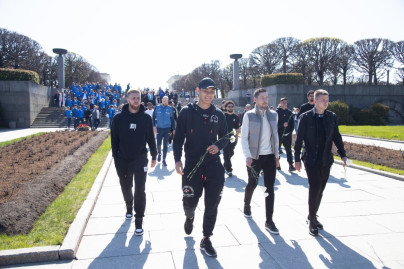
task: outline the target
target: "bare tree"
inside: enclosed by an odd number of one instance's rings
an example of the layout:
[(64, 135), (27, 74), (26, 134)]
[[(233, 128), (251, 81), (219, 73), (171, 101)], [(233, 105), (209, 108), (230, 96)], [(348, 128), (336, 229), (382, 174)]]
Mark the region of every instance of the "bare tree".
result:
[(319, 85), (323, 85), (325, 76), (328, 71), (330, 71), (331, 67), (336, 61), (337, 55), (340, 47), (342, 43), (342, 40), (334, 38), (321, 37), (323, 38), (315, 38), (307, 40), (303, 42), (307, 45), (308, 54), (308, 58), (316, 73)]
[(300, 42), (299, 40), (292, 37), (283, 37), (271, 42), (277, 46), (280, 52), (281, 62), (282, 63), (281, 72), (286, 73), (290, 71), (291, 67), (291, 59), (293, 54), (296, 47)]
[(264, 45), (257, 48), (252, 51), (250, 55), (250, 62), (253, 66), (259, 70), (262, 75), (265, 74), (271, 74), (275, 72), (275, 71), (278, 67), (281, 60), (280, 56), (280, 52), (275, 44), (269, 43), (271, 44)]
[(297, 44), (293, 52), (292, 57), (292, 62), (291, 71), (294, 72), (298, 73), (302, 73), (303, 76), (306, 84), (308, 85), (312, 85), (313, 79), (313, 75), (314, 69), (309, 60), (309, 51), (308, 44), (306, 43), (301, 43)]
[(378, 83), (378, 78), (380, 75), (380, 71), (393, 66), (393, 61), (390, 47), (392, 42), (386, 39), (374, 38), (372, 39), (365, 39), (354, 42), (354, 51), (355, 49), (354, 59), (356, 66), (357, 70), (364, 73), (368, 74), (368, 84), (372, 86), (373, 82), (376, 86)]

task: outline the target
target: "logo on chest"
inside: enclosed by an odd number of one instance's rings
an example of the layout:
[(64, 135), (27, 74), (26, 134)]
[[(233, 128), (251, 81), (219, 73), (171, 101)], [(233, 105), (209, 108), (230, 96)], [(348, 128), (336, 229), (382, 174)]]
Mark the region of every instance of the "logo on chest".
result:
[(217, 123), (218, 123), (218, 119), (217, 115), (212, 115), (210, 119), (210, 122)]
[(130, 123), (129, 129), (131, 129), (135, 130), (136, 128), (136, 124), (132, 123)]

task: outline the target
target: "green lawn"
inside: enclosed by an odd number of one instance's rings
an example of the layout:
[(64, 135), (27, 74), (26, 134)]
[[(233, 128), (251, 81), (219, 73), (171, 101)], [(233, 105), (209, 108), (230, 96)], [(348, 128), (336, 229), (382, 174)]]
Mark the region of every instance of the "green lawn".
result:
[(110, 136), (108, 137), (82, 168), (81, 170), (66, 187), (63, 193), (61, 193), (53, 203), (49, 205), (44, 214), (34, 223), (34, 227), (29, 234), (21, 235), (8, 236), (4, 234), (0, 234), (0, 250), (55, 245), (61, 245), (68, 230), (82, 204), (86, 198), (111, 148)]
[[(375, 164), (372, 163), (355, 160), (352, 160), (353, 164), (370, 168), (377, 170), (388, 172), (404, 176), (404, 170), (397, 169)], [(339, 160), (341, 160), (342, 159), (338, 156), (334, 156), (334, 159)]]
[(31, 135), (23, 137), (17, 138), (15, 139), (2, 142), (0, 142), (0, 148), (14, 143), (17, 142), (27, 139), (31, 138), (32, 137), (39, 136), (45, 133), (46, 132), (41, 132)]
[(346, 134), (362, 136), (380, 138), (394, 140), (403, 140), (404, 142), (404, 127), (403, 125), (399, 126), (350, 126), (340, 125), (339, 128), (341, 134)]

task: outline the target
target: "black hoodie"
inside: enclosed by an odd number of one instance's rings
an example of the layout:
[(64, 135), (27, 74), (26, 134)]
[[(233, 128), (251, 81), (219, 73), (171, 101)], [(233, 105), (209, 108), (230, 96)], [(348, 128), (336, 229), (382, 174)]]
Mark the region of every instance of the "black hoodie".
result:
[(148, 144), (152, 158), (152, 160), (155, 160), (157, 154), (155, 138), (153, 130), (152, 120), (150, 116), (145, 113), (144, 105), (140, 105), (138, 112), (132, 114), (129, 110), (129, 105), (125, 104), (122, 109), (122, 111), (114, 116), (111, 125), (111, 139), (112, 153), (114, 158), (119, 158), (127, 160), (133, 160), (143, 155), (147, 154), (146, 143)]
[[(182, 152), (184, 141), (186, 139), (184, 148), (185, 152), (185, 157), (190, 160), (197, 162), (206, 151), (207, 147), (214, 144), (220, 138), (227, 135), (227, 126), (225, 117), (222, 111), (218, 110), (213, 104), (207, 109), (202, 109), (196, 104), (189, 104), (180, 111), (177, 121), (177, 125), (173, 142), (173, 147), (175, 162), (181, 161)], [(221, 141), (215, 144), (219, 149), (223, 149), (228, 143), (229, 139), (222, 139)], [(207, 161), (214, 159), (219, 158), (220, 152), (214, 155), (207, 154), (205, 160)]]

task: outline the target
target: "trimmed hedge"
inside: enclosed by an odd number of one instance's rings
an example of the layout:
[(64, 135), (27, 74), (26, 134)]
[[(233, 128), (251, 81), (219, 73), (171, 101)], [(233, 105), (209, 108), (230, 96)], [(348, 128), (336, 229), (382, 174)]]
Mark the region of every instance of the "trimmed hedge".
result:
[(333, 112), (337, 115), (338, 119), (338, 123), (342, 125), (375, 125), (373, 126), (382, 125), (386, 125), (385, 118), (389, 110), (389, 107), (381, 103), (377, 103), (371, 104), (369, 109), (361, 109), (351, 106), (344, 102), (338, 100), (336, 101), (330, 102), (327, 109)]
[(12, 69), (0, 68), (0, 80), (7, 81), (31, 81), (37, 84), (39, 84), (39, 76), (36, 72), (28, 70), (14, 69)]
[(354, 123), (354, 121), (352, 116), (350, 113), (350, 108), (348, 104), (344, 102), (338, 100), (329, 103), (327, 110), (329, 110), (333, 112), (337, 115), (338, 121), (339, 124), (344, 125), (353, 125)]
[(302, 84), (304, 83), (304, 79), (302, 74), (300, 73), (276, 73), (278, 74), (273, 74), (265, 75), (261, 77), (261, 87), (265, 87), (278, 84)]

